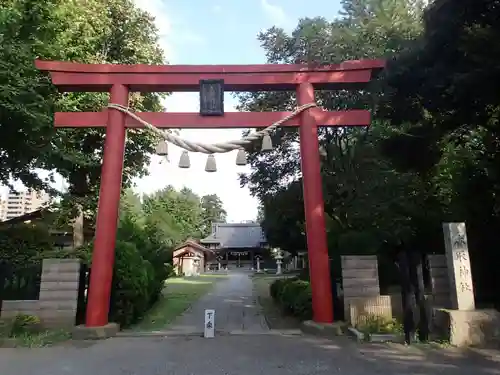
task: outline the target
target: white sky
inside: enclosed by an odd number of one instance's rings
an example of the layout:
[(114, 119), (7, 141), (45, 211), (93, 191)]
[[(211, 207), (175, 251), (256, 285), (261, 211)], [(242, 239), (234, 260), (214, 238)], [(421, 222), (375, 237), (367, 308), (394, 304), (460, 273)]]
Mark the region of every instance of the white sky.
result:
[[(238, 173), (248, 171), (250, 167), (239, 167), (235, 165), (236, 151), (224, 154), (216, 154), (217, 172), (208, 174), (204, 171), (207, 155), (190, 152), (191, 168), (187, 169), (178, 169), (178, 163), (182, 150), (174, 145), (169, 144), (169, 164), (162, 158), (155, 155), (149, 168), (150, 175), (136, 181), (136, 191), (146, 193), (152, 192), (170, 184), (177, 188), (188, 187), (199, 195), (216, 194), (221, 198), (228, 215), (228, 221), (240, 222), (240, 221), (256, 219), (258, 201), (251, 196), (247, 188), (240, 188), (239, 184)], [(211, 130), (181, 130), (181, 136), (186, 139), (206, 143), (213, 143), (227, 141), (241, 138), (242, 129), (220, 130), (215, 129)], [(199, 108), (199, 100), (198, 93), (174, 93), (167, 99), (165, 104), (168, 111), (179, 112), (197, 112)], [(230, 99), (226, 94), (225, 111), (235, 111)]]
[[(247, 188), (240, 188), (238, 173), (248, 171), (249, 167), (239, 167), (235, 165), (237, 151), (216, 155), (217, 172), (208, 174), (204, 171), (207, 155), (190, 152), (191, 169), (178, 169), (178, 163), (182, 150), (174, 145), (169, 144), (169, 164), (162, 158), (153, 155), (152, 164), (148, 167), (151, 175), (136, 181), (136, 188), (138, 192), (149, 193), (162, 188), (170, 184), (177, 188), (187, 187), (200, 195), (217, 194), (222, 200), (230, 222), (237, 222), (255, 219), (257, 214), (258, 201), (251, 196)], [(167, 59), (171, 64), (181, 64), (187, 62), (178, 60), (178, 45), (174, 41), (180, 38), (192, 38), (189, 27), (179, 30), (174, 27), (167, 8), (167, 2), (160, 0), (133, 0), (137, 5), (155, 16), (155, 22), (160, 34), (160, 44), (164, 51)], [(186, 139), (206, 143), (216, 143), (241, 138), (242, 129), (226, 130), (211, 129), (213, 130), (181, 130), (181, 136)], [(174, 93), (165, 100), (166, 110), (170, 112), (199, 112), (199, 93)], [(225, 98), (225, 112), (235, 111), (236, 100), (226, 93)]]

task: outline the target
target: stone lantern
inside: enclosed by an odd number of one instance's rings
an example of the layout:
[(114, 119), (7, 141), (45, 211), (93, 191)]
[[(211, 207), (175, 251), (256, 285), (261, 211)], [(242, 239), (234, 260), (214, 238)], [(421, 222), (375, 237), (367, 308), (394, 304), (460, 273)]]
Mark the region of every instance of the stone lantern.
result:
[(276, 252), (275, 258), (276, 260), (277, 269), (276, 273), (277, 275), (282, 274), (282, 269), (283, 257), (282, 253), (280, 249), (279, 248)]
[(255, 256), (256, 264), (256, 272), (259, 273), (261, 272), (261, 258), (263, 258), (259, 255), (257, 255)]

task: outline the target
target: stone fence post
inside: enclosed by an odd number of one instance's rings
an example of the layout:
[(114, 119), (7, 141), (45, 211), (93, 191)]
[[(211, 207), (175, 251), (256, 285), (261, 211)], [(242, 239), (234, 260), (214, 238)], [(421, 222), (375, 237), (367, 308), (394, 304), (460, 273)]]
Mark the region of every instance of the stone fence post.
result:
[(78, 299), (80, 268), (80, 260), (76, 259), (44, 259), (42, 265), (42, 271), (39, 298), (38, 300), (29, 300), (3, 301), (2, 306), (2, 310), (0, 316), (5, 319), (15, 318), (18, 314), (34, 315), (38, 316), (43, 326), (47, 328), (53, 328), (72, 327), (75, 323)]

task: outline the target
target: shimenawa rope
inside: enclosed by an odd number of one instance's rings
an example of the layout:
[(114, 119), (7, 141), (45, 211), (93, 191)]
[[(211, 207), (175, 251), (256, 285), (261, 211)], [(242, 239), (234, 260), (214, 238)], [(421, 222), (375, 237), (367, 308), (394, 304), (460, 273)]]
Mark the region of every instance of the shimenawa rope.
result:
[(220, 153), (224, 153), (243, 148), (243, 146), (250, 144), (258, 140), (272, 132), (277, 128), (287, 121), (298, 115), (306, 109), (316, 107), (317, 103), (310, 103), (299, 106), (290, 114), (262, 130), (250, 134), (238, 140), (233, 140), (221, 143), (208, 144), (186, 140), (172, 133), (166, 132), (159, 129), (141, 118), (137, 115), (128, 107), (113, 103), (109, 103), (107, 107), (113, 109), (120, 111), (139, 122), (148, 130), (152, 132), (166, 141), (188, 151), (209, 154)]

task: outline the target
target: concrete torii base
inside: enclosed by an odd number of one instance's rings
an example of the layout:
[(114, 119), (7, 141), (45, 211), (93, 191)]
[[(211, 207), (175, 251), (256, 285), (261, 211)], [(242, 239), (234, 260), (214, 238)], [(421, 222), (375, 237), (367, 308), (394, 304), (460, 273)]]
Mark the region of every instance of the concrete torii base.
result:
[(345, 335), (347, 328), (348, 324), (344, 322), (324, 323), (317, 323), (313, 321), (304, 321), (301, 325), (301, 329), (304, 333), (321, 337), (328, 338), (332, 338), (338, 336)]
[(75, 326), (72, 331), (72, 338), (75, 340), (98, 340), (105, 339), (116, 336), (120, 329), (119, 325), (116, 323), (108, 323), (107, 325), (99, 327), (87, 327), (84, 325)]

